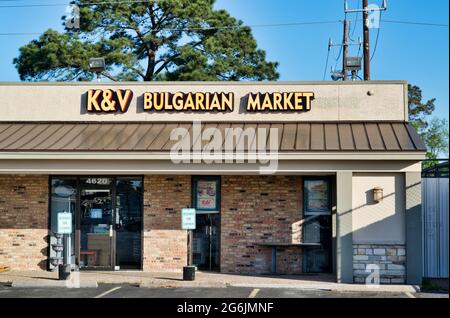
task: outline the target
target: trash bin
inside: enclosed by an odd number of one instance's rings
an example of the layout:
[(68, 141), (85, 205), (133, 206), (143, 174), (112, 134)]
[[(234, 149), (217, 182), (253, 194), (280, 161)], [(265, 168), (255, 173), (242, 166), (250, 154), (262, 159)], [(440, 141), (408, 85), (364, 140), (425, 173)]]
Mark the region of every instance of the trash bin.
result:
[(188, 281), (194, 281), (195, 279), (195, 266), (186, 266), (184, 267), (183, 268), (183, 280)]
[(59, 269), (58, 272), (59, 280), (68, 280), (71, 272), (71, 266), (69, 265), (64, 265), (60, 264), (58, 268)]

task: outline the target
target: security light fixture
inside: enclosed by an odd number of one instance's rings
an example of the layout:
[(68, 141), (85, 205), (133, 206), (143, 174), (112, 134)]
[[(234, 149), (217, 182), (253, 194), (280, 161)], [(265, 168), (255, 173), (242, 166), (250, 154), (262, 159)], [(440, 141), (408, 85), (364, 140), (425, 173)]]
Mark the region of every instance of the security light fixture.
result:
[(377, 203), (381, 202), (383, 199), (383, 188), (379, 187), (375, 187), (374, 189), (373, 187), (373, 201)]
[(94, 72), (99, 73), (103, 72), (106, 68), (105, 58), (103, 57), (99, 57), (101, 58), (90, 58), (89, 61), (89, 67), (90, 71)]

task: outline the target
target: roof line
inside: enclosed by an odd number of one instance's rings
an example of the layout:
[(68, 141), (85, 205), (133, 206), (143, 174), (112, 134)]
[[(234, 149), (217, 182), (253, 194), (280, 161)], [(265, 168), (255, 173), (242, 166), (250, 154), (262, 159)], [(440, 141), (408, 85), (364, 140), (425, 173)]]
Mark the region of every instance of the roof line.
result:
[(180, 81), (176, 82), (172, 81), (163, 81), (141, 82), (134, 81), (130, 82), (129, 81), (119, 82), (0, 82), (0, 86), (92, 86), (160, 86), (164, 85), (166, 86), (170, 85), (179, 86), (189, 85), (202, 86), (210, 85), (219, 86), (228, 86), (237, 85), (241, 86), (254, 85), (262, 86), (273, 85), (334, 85), (332, 86), (341, 85), (360, 85), (383, 84), (406, 84), (407, 80), (372, 80), (370, 81), (301, 81), (203, 81)]
[(294, 124), (340, 124), (373, 123), (408, 123), (407, 121), (401, 120), (348, 120), (344, 121), (334, 120), (311, 120), (307, 121), (295, 120), (256, 120), (243, 119), (239, 120), (206, 120), (198, 121), (200, 120), (164, 121), (100, 121), (97, 120), (93, 121), (0, 121), (0, 124), (111, 124), (115, 125), (120, 124), (169, 124), (173, 123), (177, 124), (199, 122), (206, 124), (210, 123), (214, 123), (218, 124), (222, 123), (243, 124), (248, 124), (252, 123), (261, 124), (267, 123)]

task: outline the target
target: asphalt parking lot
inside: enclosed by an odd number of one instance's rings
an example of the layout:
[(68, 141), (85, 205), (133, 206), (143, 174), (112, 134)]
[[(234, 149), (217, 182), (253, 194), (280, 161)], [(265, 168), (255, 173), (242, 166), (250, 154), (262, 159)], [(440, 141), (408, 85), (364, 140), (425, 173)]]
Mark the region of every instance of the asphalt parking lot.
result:
[(376, 298), (448, 298), (449, 294), (439, 293), (405, 293), (373, 292), (340, 292), (324, 290), (306, 290), (283, 288), (261, 288), (237, 287), (215, 288), (143, 288), (131, 285), (122, 285), (100, 284), (98, 288), (82, 288), (78, 289), (56, 288), (13, 288), (7, 285), (0, 285), (0, 298), (359, 298), (363, 297)]

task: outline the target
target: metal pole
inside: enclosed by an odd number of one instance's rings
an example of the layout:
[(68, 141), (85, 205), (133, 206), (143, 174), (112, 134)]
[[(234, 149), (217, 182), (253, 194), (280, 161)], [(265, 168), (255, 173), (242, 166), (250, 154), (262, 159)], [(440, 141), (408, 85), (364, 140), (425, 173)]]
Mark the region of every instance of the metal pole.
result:
[(212, 219), (211, 217), (210, 223), (211, 225), (209, 227), (209, 270), (212, 270)]
[(368, 20), (369, 13), (367, 9), (368, 9), (368, 0), (363, 0), (363, 22), (364, 44), (364, 80), (368, 81), (369, 79), (370, 81), (370, 53), (369, 22), (369, 18)]
[(348, 46), (348, 22), (346, 18), (344, 21), (344, 27), (343, 46), (343, 66), (342, 70), (343, 76), (343, 81), (346, 81), (347, 79), (347, 66)]
[(191, 248), (192, 244), (191, 245), (192, 239), (192, 230), (188, 230), (187, 232), (188, 236), (188, 240), (187, 244), (188, 244), (187, 249), (187, 253), (188, 253), (187, 257), (188, 263), (187, 261), (187, 266), (191, 266), (192, 264), (192, 252)]

